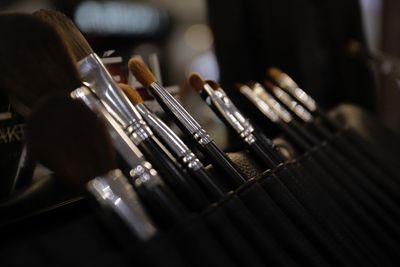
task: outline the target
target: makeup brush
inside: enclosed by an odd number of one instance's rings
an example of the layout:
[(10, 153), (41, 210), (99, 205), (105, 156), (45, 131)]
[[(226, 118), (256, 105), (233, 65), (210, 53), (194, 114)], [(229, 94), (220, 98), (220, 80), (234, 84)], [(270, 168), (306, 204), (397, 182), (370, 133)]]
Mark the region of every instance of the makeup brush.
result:
[(53, 25), (66, 44), (71, 47), (75, 57), (80, 75), (82, 79), (98, 97), (113, 117), (120, 125), (125, 132), (139, 148), (145, 156), (159, 172), (163, 178), (171, 182), (171, 186), (182, 200), (192, 209), (198, 210), (205, 206), (207, 201), (204, 195), (196, 188), (189, 184), (187, 174), (181, 171), (180, 167), (174, 159), (169, 156), (165, 149), (155, 137), (150, 129), (137, 110), (129, 101), (115, 82), (100, 59), (94, 52), (86, 40), (71, 20), (62, 13), (50, 10), (42, 10), (34, 14)]
[(370, 208), (378, 218), (387, 218), (382, 221), (387, 229), (392, 229), (396, 234), (398, 225), (394, 222), (400, 219), (397, 216), (396, 200), (385, 194), (384, 191), (378, 188), (368, 179), (366, 175), (361, 172), (340, 155), (328, 144), (320, 144), (317, 137), (303, 127), (292, 117), (286, 121), (284, 115), (289, 112), (273, 98), (261, 85), (257, 83), (253, 85), (253, 91), (257, 94), (272, 108), (273, 108), (289, 127), (305, 141), (309, 147), (306, 151), (310, 151), (314, 146), (318, 146), (318, 149), (312, 152), (315, 153), (319, 163), (329, 170), (336, 178), (341, 180), (352, 193), (362, 200), (362, 203)]
[[(54, 91), (69, 93), (65, 88), (72, 89), (80, 86), (79, 75), (71, 60), (72, 55), (70, 51), (50, 25), (28, 14), (2, 14), (0, 17), (0, 33), (3, 37), (0, 46), (0, 86), (11, 96), (15, 98), (29, 109), (40, 98), (48, 93), (49, 88)], [(43, 67), (47, 69), (44, 73), (49, 73), (50, 77), (57, 75), (57, 78), (43, 78)], [(23, 67), (17, 62), (24, 62)], [(37, 68), (35, 64), (42, 66)]]
[(214, 167), (226, 178), (226, 184), (232, 188), (238, 186), (248, 179), (243, 173), (216, 145), (210, 136), (193, 118), (158, 82), (154, 76), (144, 63), (137, 59), (131, 59), (129, 62), (129, 70), (133, 73), (140, 83), (151, 90), (154, 96), (163, 108), (174, 120), (174, 121), (181, 129), (185, 133), (193, 139), (201, 150), (205, 156), (209, 157)]
[(214, 82), (210, 83), (216, 87), (215, 89), (208, 83), (203, 80), (197, 73), (192, 73), (188, 79), (191, 86), (200, 94), (203, 99), (223, 122), (229, 126), (240, 138), (243, 142), (255, 156), (259, 160), (262, 165), (266, 165), (270, 168), (276, 167), (276, 163), (274, 159), (270, 154), (273, 151), (269, 151), (272, 147), (267, 147), (254, 135), (255, 129), (230, 100), (224, 91)]
[(201, 162), (196, 156), (176, 134), (159, 118), (152, 112), (148, 108), (144, 103), (144, 102), (137, 90), (126, 84), (119, 84), (120, 87), (141, 114), (157, 136), (170, 150), (174, 155), (195, 179), (196, 181), (207, 194), (212, 202), (221, 199), (224, 195), (224, 193), (220, 186), (208, 173)]
[[(81, 102), (63, 97), (51, 97), (40, 102), (32, 113), (27, 124), (27, 147), (31, 154), (42, 164), (55, 172), (57, 177), (62, 178), (63, 182), (67, 182), (80, 191), (86, 189), (95, 199), (106, 216), (117, 216), (131, 231), (138, 240), (148, 240), (156, 234), (157, 230), (143, 208), (133, 189), (117, 166), (116, 158), (110, 137), (103, 122)], [(109, 218), (114, 221), (113, 217)]]
[(187, 216), (187, 212), (185, 208), (166, 185), (151, 164), (145, 160), (144, 156), (123, 131), (92, 92), (87, 87), (81, 87), (71, 92), (71, 96), (75, 99), (81, 100), (105, 122), (110, 133), (114, 147), (130, 168), (129, 175), (129, 179), (134, 186), (141, 198), (160, 227), (164, 228), (173, 226)]

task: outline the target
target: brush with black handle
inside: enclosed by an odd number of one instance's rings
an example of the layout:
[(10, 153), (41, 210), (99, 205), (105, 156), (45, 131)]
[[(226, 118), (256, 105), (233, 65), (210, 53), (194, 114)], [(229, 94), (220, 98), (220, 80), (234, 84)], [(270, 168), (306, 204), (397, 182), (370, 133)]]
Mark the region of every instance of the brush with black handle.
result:
[(186, 135), (190, 137), (196, 144), (205, 156), (210, 158), (211, 163), (226, 181), (227, 185), (232, 188), (239, 186), (249, 178), (229, 159), (225, 153), (218, 148), (211, 137), (197, 122), (156, 79), (155, 77), (144, 63), (137, 59), (131, 59), (129, 62), (129, 68), (142, 85), (148, 88), (159, 103)]
[(265, 146), (254, 134), (255, 129), (250, 123), (233, 104), (223, 91), (215, 89), (208, 83), (203, 80), (198, 74), (192, 73), (189, 77), (189, 83), (200, 95), (203, 99), (223, 122), (235, 132), (254, 155), (262, 165), (271, 168), (276, 167), (275, 157), (270, 155), (273, 154), (271, 142), (269, 146)]
[[(85, 87), (81, 87), (71, 92), (71, 96), (82, 101), (104, 121), (111, 136), (114, 147), (130, 168), (129, 175), (129, 179), (141, 197), (143, 201), (151, 212), (152, 216), (156, 218), (158, 225), (163, 228), (168, 228), (172, 227), (177, 223), (187, 217), (188, 213), (186, 209), (165, 184), (159, 176), (156, 170), (153, 169), (151, 164), (145, 160), (143, 155), (137, 147), (132, 142), (115, 121), (109, 114), (101, 103), (89, 89)], [(74, 114), (73, 109), (70, 108), (71, 117)], [(65, 99), (66, 103), (71, 100)], [(74, 115), (78, 116), (77, 111)]]
[(200, 160), (196, 156), (186, 145), (157, 115), (150, 111), (148, 107), (145, 105), (143, 100), (138, 92), (130, 86), (125, 84), (119, 84), (120, 87), (132, 103), (141, 114), (153, 131), (164, 144), (164, 145), (168, 147), (175, 157), (179, 159), (181, 163), (196, 180), (196, 181), (207, 194), (211, 201), (216, 201), (223, 197), (224, 193), (220, 186), (204, 167)]
[[(373, 231), (374, 233), (372, 238), (380, 246), (385, 246), (384, 252), (392, 258), (395, 258), (396, 250), (396, 241), (394, 241), (385, 228), (381, 224), (380, 220), (375, 216), (371, 216), (371, 208), (374, 207), (374, 210), (381, 214), (381, 213), (374, 203), (371, 205), (365, 205), (364, 200), (371, 204), (370, 199), (359, 195), (359, 188), (349, 187), (349, 183), (353, 183), (343, 176), (338, 169), (337, 166), (332, 166), (331, 162), (323, 155), (321, 160), (319, 153), (316, 158), (315, 155), (316, 150), (313, 150), (309, 143), (285, 123), (281, 121), (278, 115), (274, 113), (268, 105), (256, 95), (250, 87), (246, 85), (242, 85), (238, 87), (240, 91), (251, 103), (255, 105), (260, 112), (271, 121), (282, 127), (283, 132), (288, 135), (292, 142), (298, 143), (299, 147), (306, 152), (312, 150), (312, 155), (315, 157), (306, 156), (307, 160), (312, 164), (308, 164), (307, 167), (312, 173), (316, 172), (324, 175), (315, 178), (322, 180), (321, 183), (330, 183), (336, 186), (336, 192), (342, 192), (332, 196), (335, 198), (346, 199), (345, 208), (351, 210), (348, 214), (351, 215), (357, 213), (357, 219), (361, 224), (364, 220), (363, 228), (366, 233)], [(357, 190), (356, 194), (352, 191)], [(385, 218), (388, 216), (382, 216)], [(343, 205), (343, 203), (338, 204)]]
[(206, 197), (180, 167), (154, 135), (140, 114), (123, 93), (116, 83), (99, 58), (94, 52), (86, 40), (71, 20), (63, 14), (59, 12), (50, 10), (41, 10), (34, 13), (35, 16), (53, 25), (63, 40), (74, 54), (73, 55), (77, 62), (78, 70), (82, 80), (96, 94), (113, 117), (120, 125), (125, 132), (138, 147), (157, 170), (163, 178), (191, 210), (202, 210), (207, 204)]
[(338, 122), (328, 116), (318, 105), (314, 99), (298, 86), (296, 82), (288, 75), (277, 68), (270, 68), (267, 72), (270, 77), (276, 82), (278, 86), (286, 91), (292, 96), (312, 114), (317, 118), (321, 120), (322, 124), (321, 128), (326, 132), (329, 131), (333, 134), (340, 133), (343, 137), (343, 145), (349, 147), (355, 147), (361, 156), (373, 166), (376, 166), (387, 175), (394, 178), (393, 182), (399, 184), (399, 172), (395, 164), (391, 164), (392, 161), (386, 156), (380, 153), (352, 129), (339, 124)]
[(332, 133), (325, 127), (323, 125), (316, 122), (314, 116), (282, 89), (275, 85), (267, 81), (265, 83), (267, 89), (269, 89), (279, 101), (292, 111), (302, 123), (309, 133), (314, 133), (319, 140), (314, 142), (322, 141), (326, 140), (336, 151), (335, 152), (341, 154), (355, 166), (377, 186), (381, 188), (385, 193), (390, 195), (393, 198), (398, 200), (400, 190), (400, 186), (389, 179), (382, 179), (387, 175), (372, 162), (354, 146), (350, 144), (343, 138)]
[[(270, 94), (269, 94), (261, 84), (255, 83), (253, 87), (254, 92), (262, 98), (287, 124), (291, 128), (297, 133), (309, 144), (310, 148), (317, 147), (319, 149), (314, 149), (313, 153), (316, 153), (316, 158), (334, 174), (337, 179), (344, 177), (348, 179), (342, 179), (355, 195), (356, 194), (371, 208), (376, 207), (375, 211), (379, 218), (387, 218), (385, 221), (388, 229), (392, 229), (396, 234), (398, 230), (395, 221), (400, 221), (397, 202), (398, 194), (393, 194), (389, 195), (383, 190), (375, 185), (370, 179), (370, 175), (364, 173), (349, 162), (328, 143), (320, 141), (316, 135), (304, 126), (283, 106)], [(285, 120), (286, 113), (290, 119)]]

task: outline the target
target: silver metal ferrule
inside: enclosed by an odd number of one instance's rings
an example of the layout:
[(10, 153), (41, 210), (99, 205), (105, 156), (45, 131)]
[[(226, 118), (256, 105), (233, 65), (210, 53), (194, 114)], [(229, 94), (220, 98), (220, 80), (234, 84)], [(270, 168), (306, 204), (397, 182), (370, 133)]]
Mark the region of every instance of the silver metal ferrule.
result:
[(260, 97), (267, 105), (271, 107), (272, 110), (278, 115), (280, 119), (287, 123), (291, 122), (293, 119), (292, 115), (277, 101), (275, 100), (273, 96), (268, 93), (262, 86), (261, 84), (257, 83), (253, 86), (253, 89), (254, 93)]
[(201, 145), (205, 145), (213, 141), (211, 137), (198, 123), (177, 101), (163, 86), (156, 81), (149, 86), (153, 89), (154, 93), (158, 95), (161, 100), (168, 108), (180, 122), (186, 130), (188, 130), (197, 141)]
[[(255, 142), (256, 140), (252, 133), (254, 129), (244, 118), (239, 111), (233, 104), (223, 91), (221, 92), (213, 90), (209, 84), (205, 84), (203, 88), (205, 92), (206, 92), (208, 96), (206, 102), (210, 105), (214, 106), (218, 111), (246, 143), (251, 144)], [(242, 121), (242, 122), (238, 120), (237, 116), (238, 114)], [(244, 120), (245, 124), (242, 123)]]
[(313, 118), (310, 112), (309, 112), (300, 104), (296, 101), (287, 93), (280, 88), (276, 86), (275, 85), (272, 89), (273, 94), (287, 107), (301, 119), (305, 122), (310, 122), (314, 119)]
[(107, 127), (113, 143), (114, 147), (125, 161), (132, 169), (130, 173), (134, 183), (136, 183), (136, 179), (140, 180), (140, 185), (150, 187), (156, 184), (161, 184), (162, 181), (159, 176), (150, 163), (146, 161), (142, 153), (122, 129), (120, 126), (108, 112), (104, 106), (88, 88), (83, 86), (71, 92), (71, 97), (82, 101), (94, 112), (105, 121)]
[(255, 94), (251, 88), (246, 85), (242, 85), (240, 88), (240, 92), (247, 97), (249, 101), (253, 103), (261, 112), (273, 122), (277, 122), (281, 120), (280, 119), (276, 113), (263, 101)]
[(153, 134), (142, 118), (139, 112), (135, 108), (117, 85), (99, 57), (94, 52), (78, 62), (79, 71), (82, 79), (100, 99), (106, 108), (118, 122), (126, 133), (131, 137), (135, 144), (137, 144), (148, 138)]
[(276, 79), (278, 85), (287, 91), (306, 107), (309, 111), (313, 112), (316, 111), (316, 104), (315, 100), (299, 87), (295, 81), (288, 75), (284, 73), (282, 73), (278, 79)]
[(153, 131), (157, 133), (158, 136), (170, 150), (174, 153), (175, 157), (180, 158), (187, 168), (194, 171), (199, 169), (204, 166), (186, 145), (163, 121), (152, 112), (143, 104), (137, 104), (136, 107)]
[(135, 192), (121, 171), (117, 169), (111, 171), (106, 174), (97, 177), (88, 182), (87, 189), (95, 198), (100, 205), (104, 208), (109, 209), (119, 216), (122, 220), (129, 228), (133, 232), (135, 236), (144, 241), (150, 239), (156, 234), (157, 230), (143, 208), (140, 201)]

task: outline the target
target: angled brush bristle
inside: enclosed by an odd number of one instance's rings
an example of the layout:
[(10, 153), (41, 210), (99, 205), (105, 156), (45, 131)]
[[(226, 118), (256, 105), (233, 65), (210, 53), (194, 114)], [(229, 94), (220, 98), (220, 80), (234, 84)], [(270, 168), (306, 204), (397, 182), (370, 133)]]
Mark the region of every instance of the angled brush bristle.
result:
[(213, 90), (217, 90), (222, 87), (216, 82), (212, 80), (206, 80), (206, 82)]
[(60, 12), (53, 10), (47, 10), (43, 9), (33, 13), (33, 15), (52, 25), (53, 25), (63, 39), (71, 49), (74, 55), (76, 60), (79, 61), (94, 52), (91, 47), (85, 38), (71, 19), (64, 14)]
[(138, 91), (136, 90), (132, 87), (126, 84), (120, 83), (119, 82), (119, 86), (127, 97), (134, 105), (136, 104), (140, 104), (144, 102)]
[(154, 82), (157, 81), (157, 80), (153, 74), (149, 69), (141, 60), (134, 58), (133, 58), (129, 60), (128, 66), (130, 70), (136, 78), (143, 86), (148, 87)]
[(205, 83), (205, 82), (202, 78), (198, 73), (191, 73), (188, 79), (189, 82), (192, 87), (198, 92), (202, 91), (204, 87)]
[(53, 95), (47, 97), (40, 101), (32, 113), (27, 124), (26, 130), (27, 140), (27, 146), (31, 156), (45, 166), (52, 170), (61, 177), (66, 178), (71, 185), (82, 190), (87, 181), (99, 175), (103, 175), (109, 171), (117, 168), (115, 153), (108, 133), (104, 122), (97, 117), (94, 113), (81, 102), (61, 95)]
[(51, 25), (31, 15), (23, 14), (5, 14), (0, 16), (0, 34), (2, 38), (0, 42), (0, 86), (15, 98), (26, 106), (30, 107), (40, 98), (52, 91), (68, 91), (80, 86), (80, 79), (71, 53), (60, 37)]
[(269, 68), (267, 71), (268, 75), (274, 79), (278, 79), (282, 73), (282, 71), (280, 69), (273, 67)]

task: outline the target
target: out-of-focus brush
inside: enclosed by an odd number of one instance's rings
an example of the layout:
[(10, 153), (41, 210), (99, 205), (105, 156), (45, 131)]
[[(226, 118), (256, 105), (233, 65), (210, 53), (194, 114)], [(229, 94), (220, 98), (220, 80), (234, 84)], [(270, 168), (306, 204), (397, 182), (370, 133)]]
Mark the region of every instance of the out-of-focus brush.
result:
[[(272, 141), (267, 147), (254, 135), (255, 129), (236, 107), (222, 89), (214, 82), (209, 83), (204, 81), (201, 76), (193, 72), (189, 77), (189, 83), (202, 97), (205, 102), (210, 106), (217, 115), (220, 118), (232, 129), (237, 133), (243, 142), (263, 165), (266, 165), (271, 168), (276, 167), (276, 162), (270, 155)], [(215, 87), (214, 89), (211, 85)]]
[[(157, 230), (143, 208), (133, 189), (117, 166), (114, 150), (105, 125), (102, 121), (81, 102), (63, 97), (51, 97), (40, 103), (31, 115), (27, 127), (27, 145), (33, 156), (42, 164), (55, 172), (57, 177), (62, 177), (64, 182), (68, 182), (80, 191), (85, 189), (95, 198), (105, 215), (117, 216), (131, 231), (138, 240), (147, 240), (154, 236)], [(116, 218), (108, 218), (113, 222)], [(118, 231), (114, 225), (113, 230)]]

